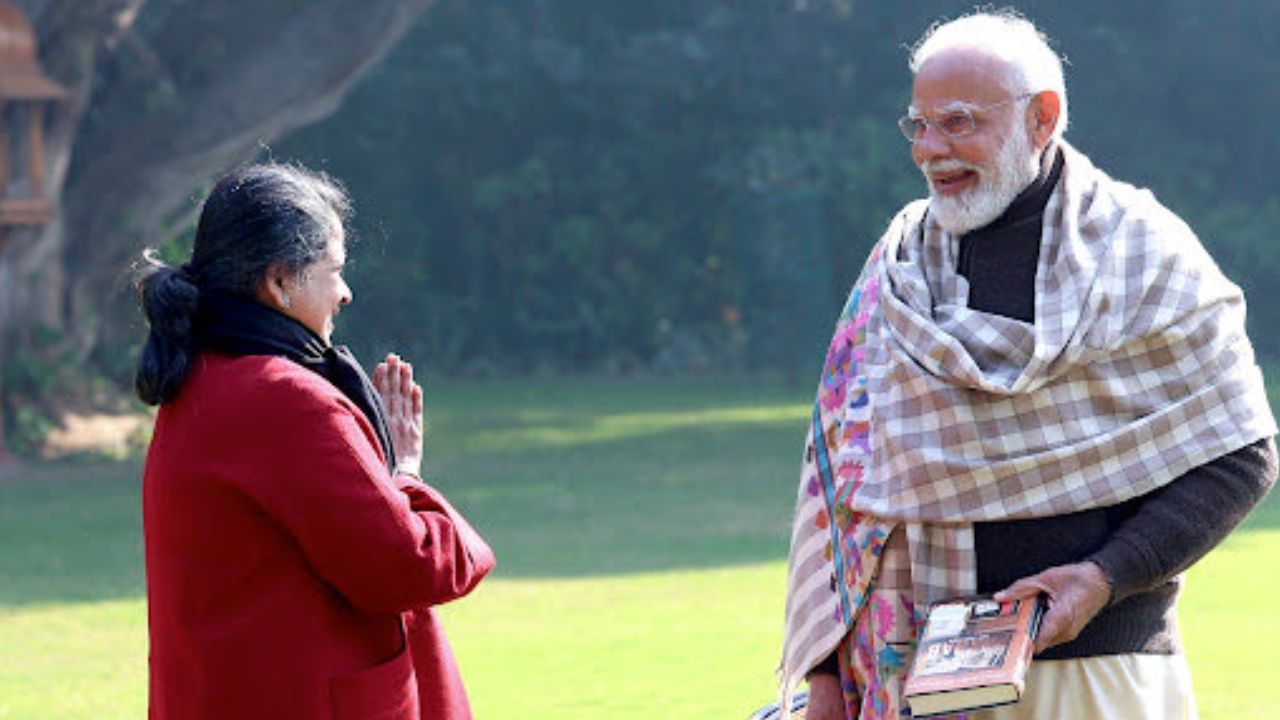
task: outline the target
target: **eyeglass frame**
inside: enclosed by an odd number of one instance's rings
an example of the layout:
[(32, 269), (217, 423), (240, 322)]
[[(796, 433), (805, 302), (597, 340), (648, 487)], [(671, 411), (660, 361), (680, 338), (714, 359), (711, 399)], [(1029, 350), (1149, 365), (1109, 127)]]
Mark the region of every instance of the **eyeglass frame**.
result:
[(914, 116), (909, 112), (898, 120), (896, 124), (904, 137), (913, 144), (927, 132), (930, 126), (935, 127), (947, 138), (954, 139), (966, 137), (976, 132), (978, 125), (972, 113), (985, 111), (1035, 97), (1039, 92), (1027, 92), (989, 105), (972, 107), (963, 106), (945, 111), (948, 116), (962, 116), (968, 119), (969, 128), (960, 132), (949, 132), (939, 121), (931, 119), (922, 113)]

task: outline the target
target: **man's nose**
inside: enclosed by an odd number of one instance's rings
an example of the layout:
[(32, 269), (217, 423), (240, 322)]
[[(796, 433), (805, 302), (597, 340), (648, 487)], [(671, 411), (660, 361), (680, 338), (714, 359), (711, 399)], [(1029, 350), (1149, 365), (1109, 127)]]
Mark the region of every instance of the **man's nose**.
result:
[(948, 138), (931, 123), (927, 123), (922, 133), (917, 136), (912, 144), (912, 156), (915, 163), (920, 165), (927, 161), (940, 159), (945, 157), (950, 153), (951, 147)]

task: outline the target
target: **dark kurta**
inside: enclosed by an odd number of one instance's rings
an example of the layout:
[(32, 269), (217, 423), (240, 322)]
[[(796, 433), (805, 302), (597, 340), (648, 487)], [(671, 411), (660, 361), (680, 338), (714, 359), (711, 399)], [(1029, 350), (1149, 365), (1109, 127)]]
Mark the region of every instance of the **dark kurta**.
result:
[(437, 491), (405, 475), (390, 479), (372, 428), (360, 410), (325, 379), (286, 359), (266, 356), (227, 357), (202, 354), (178, 397), (161, 407), (144, 474), (143, 498), (151, 652), (150, 717), (157, 720), (380, 718), (384, 720), (461, 720), (472, 717), (448, 643), (430, 607), (466, 595), (494, 565), (489, 547)]

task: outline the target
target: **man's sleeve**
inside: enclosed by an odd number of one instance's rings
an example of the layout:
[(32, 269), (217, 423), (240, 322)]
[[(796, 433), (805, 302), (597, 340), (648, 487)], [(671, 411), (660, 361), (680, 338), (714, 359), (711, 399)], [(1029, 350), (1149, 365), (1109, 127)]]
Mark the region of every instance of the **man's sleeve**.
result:
[(1088, 557), (1102, 569), (1112, 587), (1111, 605), (1162, 583), (1190, 566), (1223, 540), (1261, 500), (1277, 481), (1277, 453), (1274, 439), (1267, 438), (1220, 457), (1187, 473), (1144, 497), (1134, 514), (1125, 520), (1100, 549)]
[(806, 678), (810, 676), (823, 674), (837, 676), (839, 675), (839, 664), (836, 650), (815, 666), (806, 674)]

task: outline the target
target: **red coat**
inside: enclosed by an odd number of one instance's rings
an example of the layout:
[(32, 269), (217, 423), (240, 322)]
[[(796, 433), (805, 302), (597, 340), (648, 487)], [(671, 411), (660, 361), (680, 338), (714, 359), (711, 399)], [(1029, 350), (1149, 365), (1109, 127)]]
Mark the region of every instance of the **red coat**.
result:
[(154, 720), (330, 720), (458, 720), (472, 717), (456, 665), (431, 606), (466, 595), (494, 565), (489, 547), (438, 492), (406, 476), (390, 478), (373, 430), (359, 409), (326, 380), (286, 359), (263, 356), (200, 355), (178, 397), (160, 409), (146, 463), (143, 491), (150, 643), (150, 717)]

